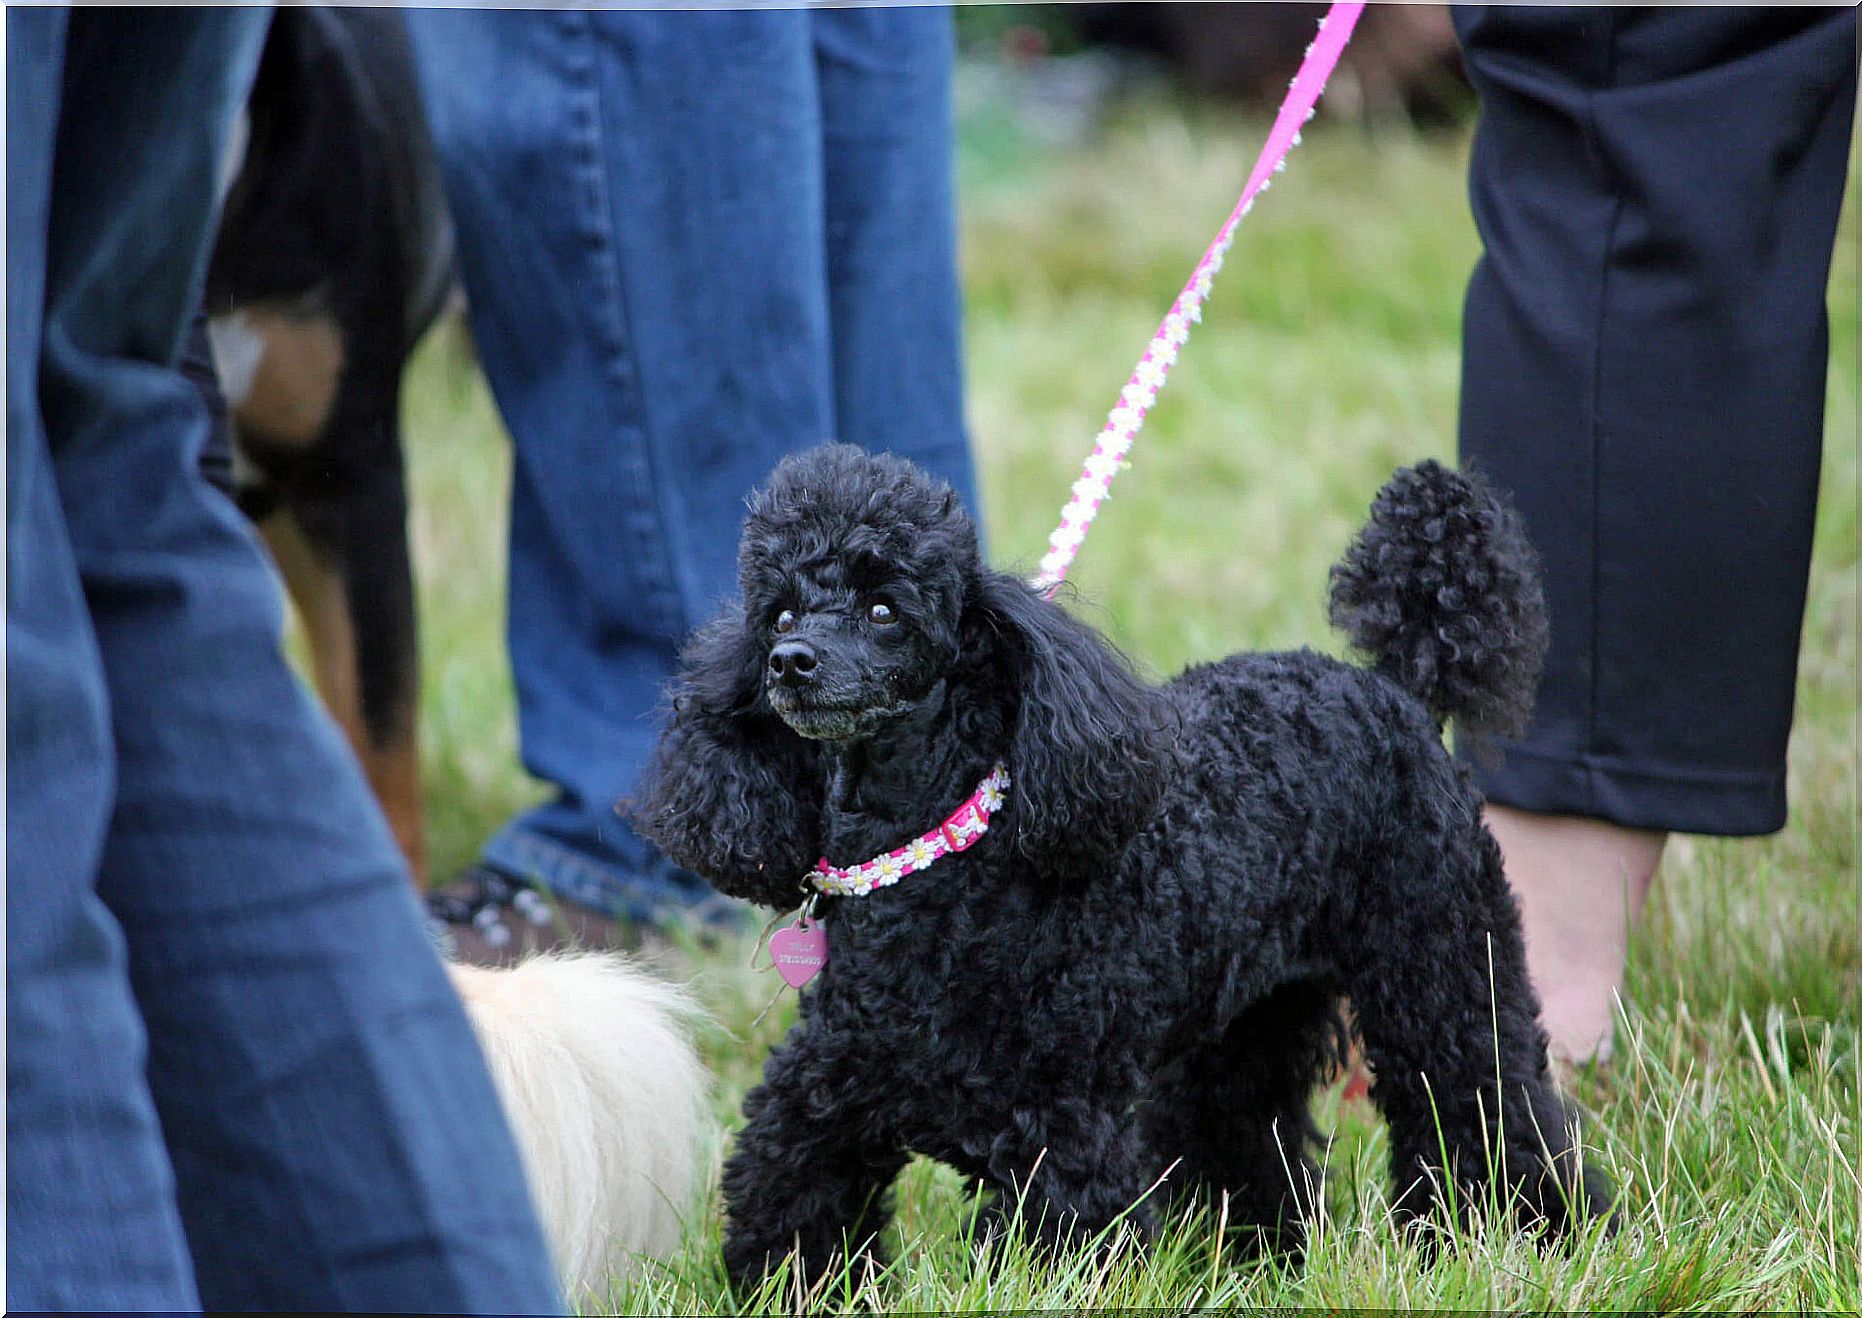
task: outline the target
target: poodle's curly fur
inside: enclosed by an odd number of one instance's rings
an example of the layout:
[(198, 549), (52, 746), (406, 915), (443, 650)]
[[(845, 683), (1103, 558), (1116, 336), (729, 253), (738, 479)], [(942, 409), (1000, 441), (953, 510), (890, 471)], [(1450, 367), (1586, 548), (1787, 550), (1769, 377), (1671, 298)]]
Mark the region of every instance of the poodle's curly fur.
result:
[[(1396, 474), (1332, 580), (1332, 615), (1372, 660), (1365, 670), (1309, 652), (1233, 656), (1152, 688), (1094, 631), (1020, 581), (984, 567), (972, 523), (949, 487), (901, 460), (831, 445), (783, 462), (753, 504), (741, 549), (742, 603), (690, 643), (667, 731), (633, 814), (649, 837), (726, 892), (775, 907), (797, 906), (816, 859), (851, 865), (898, 846), (941, 821), (1001, 759), (1012, 775), (1007, 805), (976, 845), (870, 895), (824, 901), (830, 964), (802, 994), (800, 1022), (770, 1057), (725, 1170), (727, 1269), (749, 1285), (794, 1249), (812, 1276), (875, 1244), (891, 1181), (912, 1152), (939, 1158), (997, 1192), (993, 1210), (1054, 1242), (1106, 1227), (1165, 1175), (1172, 1190), (1227, 1196), (1228, 1219), (1295, 1248), (1316, 1181), (1308, 1098), (1336, 1055), (1338, 999), (1348, 995), (1391, 1139), (1395, 1210), (1406, 1221), (1500, 1202), (1521, 1221), (1560, 1231), (1608, 1206), (1608, 1187), (1579, 1163), (1572, 1122), (1551, 1081), (1514, 902), (1475, 790), (1443, 748), (1441, 718), (1474, 732), (1517, 724), (1528, 707), (1546, 633), (1536, 574), (1517, 521), (1479, 481), (1429, 462)], [(1130, 1214), (1141, 1230), (1155, 1221), (1160, 1193)]]

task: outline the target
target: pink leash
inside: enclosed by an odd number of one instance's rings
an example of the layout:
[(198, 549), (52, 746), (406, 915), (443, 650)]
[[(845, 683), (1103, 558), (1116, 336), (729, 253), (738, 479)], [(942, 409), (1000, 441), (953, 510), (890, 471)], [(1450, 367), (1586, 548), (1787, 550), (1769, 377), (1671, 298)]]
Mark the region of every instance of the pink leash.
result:
[[(1051, 596), (1065, 577), (1101, 504), (1195, 323), (1241, 219), (1251, 210), (1255, 196), (1271, 186), (1271, 175), (1282, 170), (1344, 48), (1365, 4), (1335, 2), (1319, 24), (1319, 35), (1310, 46), (1238, 202), (1177, 297), (1124, 388), (1073, 490), (1033, 585)], [(973, 813), (979, 834), (1009, 783), (1001, 765), (942, 828), (945, 847), (940, 851), (933, 833), (849, 870), (835, 871), (824, 858), (810, 878), (818, 889), (859, 894), (891, 883), (949, 851), (965, 849), (948, 831), (967, 811)], [(771, 961), (786, 985), (798, 989), (819, 974), (830, 959), (826, 932), (813, 918), (819, 890), (805, 902), (795, 923), (769, 936)], [(985, 808), (985, 796), (1000, 779), (993, 801)]]
[(1189, 336), (1191, 326), (1201, 320), (1202, 308), (1239, 224), (1252, 208), (1255, 196), (1271, 187), (1271, 176), (1284, 169), (1288, 152), (1301, 141), (1301, 132), (1336, 65), (1365, 5), (1361, 2), (1333, 4), (1324, 18), (1280, 109), (1272, 129), (1236, 205), (1181, 290), (1127, 382), (1077, 480), (1032, 585), (1051, 596), (1065, 578), (1110, 487)]

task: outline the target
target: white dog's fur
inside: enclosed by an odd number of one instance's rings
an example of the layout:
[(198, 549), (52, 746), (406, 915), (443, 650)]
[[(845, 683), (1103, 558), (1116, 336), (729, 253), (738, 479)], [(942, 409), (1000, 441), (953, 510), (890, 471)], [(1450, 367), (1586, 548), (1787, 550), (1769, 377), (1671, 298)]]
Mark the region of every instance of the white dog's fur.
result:
[(454, 964), (449, 969), (471, 1017), (517, 1137), (536, 1203), (570, 1302), (604, 1295), (608, 1281), (643, 1256), (665, 1256), (680, 1242), (684, 1216), (695, 1204), (708, 1083), (688, 1037), (697, 1009), (680, 990), (646, 974), (613, 953), (540, 955), (505, 971)]

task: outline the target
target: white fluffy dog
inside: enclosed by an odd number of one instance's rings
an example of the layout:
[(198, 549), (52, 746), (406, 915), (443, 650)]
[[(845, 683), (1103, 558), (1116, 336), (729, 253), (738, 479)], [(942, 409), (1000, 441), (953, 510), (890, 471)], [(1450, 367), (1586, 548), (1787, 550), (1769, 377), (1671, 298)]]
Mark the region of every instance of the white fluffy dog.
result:
[(510, 969), (492, 970), (457, 964), (448, 967), (476, 1029), (517, 1138), (535, 1201), (571, 1303), (603, 1295), (609, 1280), (643, 1258), (665, 1256), (679, 1244), (684, 1216), (695, 1204), (708, 1083), (688, 1037), (698, 1010), (681, 990), (652, 977), (613, 953), (539, 955)]

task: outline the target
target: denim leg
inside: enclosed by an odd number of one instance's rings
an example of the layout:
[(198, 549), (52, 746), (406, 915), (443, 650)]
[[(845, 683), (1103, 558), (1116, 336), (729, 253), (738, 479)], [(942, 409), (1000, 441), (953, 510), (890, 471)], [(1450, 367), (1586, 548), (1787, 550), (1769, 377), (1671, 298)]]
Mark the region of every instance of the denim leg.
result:
[(825, 288), (818, 221), (820, 164), (804, 14), (420, 11), (406, 13), (455, 218), (478, 351), (514, 441), (508, 629), (526, 768), (560, 790), (555, 800), (515, 821), (488, 845), (485, 858), (576, 900), (640, 920), (710, 893), (660, 858), (615, 815), (657, 737), (660, 697), (682, 637), (728, 590), (743, 495), (780, 454), (831, 431)]
[(973, 511), (979, 509), (964, 420), (960, 291), (957, 271), (952, 82), (955, 37), (948, 7), (823, 9), (812, 12), (823, 132), (824, 192), (837, 438), (871, 449), (900, 453), (951, 482)]
[[(845, 433), (923, 458), (969, 486), (955, 382), (955, 270), (949, 240), (948, 92), (918, 89), (948, 75), (948, 33), (926, 46), (917, 82), (886, 76), (859, 90), (850, 70), (832, 107), (836, 116), (872, 115), (876, 129), (841, 169), (839, 209), (829, 198), (827, 99), (820, 84), (815, 17), (803, 11), (649, 13), (413, 11), (407, 14), (456, 219), (479, 352), (516, 446), (511, 531), (509, 639), (526, 767), (560, 794), (492, 839), (485, 858), (581, 901), (641, 920), (696, 900), (710, 891), (660, 858), (616, 817), (655, 741), (679, 641), (733, 592), (735, 551), (747, 494), (784, 454)], [(852, 334), (879, 336), (868, 352), (836, 352), (838, 291), (828, 262), (847, 234), (846, 300), (890, 298), (883, 317), (852, 316)], [(888, 130), (883, 98), (897, 92), (944, 135)], [(854, 201), (856, 168), (903, 203), (866, 210)], [(928, 179), (931, 240), (921, 254), (918, 194), (899, 185), (920, 169)], [(933, 380), (924, 390), (873, 385), (867, 377), (923, 369)]]
[(19, 8), (7, 12), (6, 746), (7, 1308), (191, 1309), (199, 1304), (156, 1111), (143, 1074), (146, 1039), (129, 985), (121, 932), (92, 887), (110, 816), (114, 779), (108, 704), (101, 664), (70, 550), (37, 402), (37, 374), (53, 158), (67, 11)]
[[(67, 552), (89, 615), (110, 738), (103, 746), (15, 745), (15, 724), (36, 725), (57, 695), (9, 677), (9, 943), (35, 931), (66, 886), (91, 884), (122, 933), (117, 948), (147, 1033), (146, 1086), (161, 1123), (200, 1302), (222, 1309), (550, 1311), (560, 1304), (512, 1140), (462, 1009), (427, 941), (406, 872), (349, 751), (282, 660), (280, 594), (250, 527), (200, 473), (205, 406), (174, 365), (206, 256), (215, 167), (264, 35), (263, 10), (79, 10), (71, 14), (49, 219), (39, 401), (63, 530), (9, 520), (9, 549)], [(124, 1132), (85, 1107), (124, 1059), (73, 1055), (71, 1021), (52, 1052), (9, 1046), (9, 1071), (65, 1071), (68, 1163), (98, 1178), (123, 1177)], [(12, 784), (115, 756), (101, 849), (60, 869), (33, 859), (75, 849), (71, 806), (36, 809)], [(37, 1283), (86, 1307), (105, 1307), (118, 1285), (110, 1269), (45, 1253)], [(104, 1217), (109, 1199), (34, 1222), (49, 1237), (83, 1228), (114, 1243), (142, 1227)], [(191, 1308), (172, 1287), (166, 1300), (132, 1298), (136, 1308)], [(9, 957), (9, 1030), (17, 1020), (17, 970)]]

